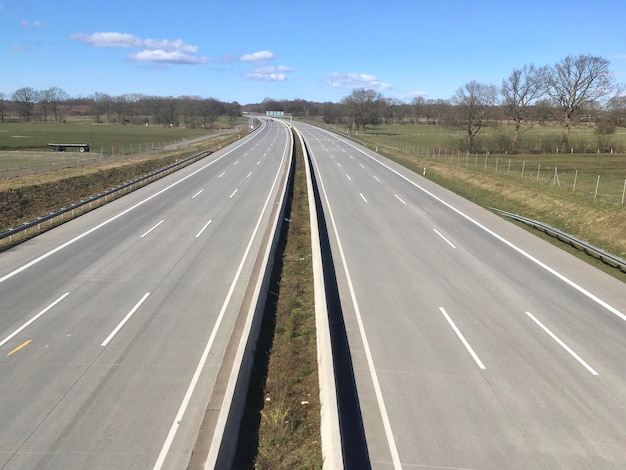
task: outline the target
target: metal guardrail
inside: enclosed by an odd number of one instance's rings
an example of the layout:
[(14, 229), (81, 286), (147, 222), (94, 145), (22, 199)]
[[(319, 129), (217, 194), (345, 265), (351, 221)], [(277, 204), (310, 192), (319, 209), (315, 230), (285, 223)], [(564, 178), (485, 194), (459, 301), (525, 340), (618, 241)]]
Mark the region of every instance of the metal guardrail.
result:
[(540, 222), (495, 208), (491, 208), (491, 210), (502, 215), (533, 227), (569, 245), (582, 251), (623, 272), (626, 272), (626, 261), (618, 257), (577, 238), (547, 224)]
[(158, 177), (172, 171), (183, 167), (194, 161), (207, 156), (213, 152), (207, 150), (186, 158), (180, 161), (150, 173), (104, 192), (75, 203), (59, 210), (25, 223), (15, 228), (6, 231), (0, 234), (0, 240), (11, 238), (15, 235), (57, 217), (61, 217), (65, 214), (70, 213), (84, 206), (99, 201), (101, 198), (107, 200), (109, 196), (113, 195), (118, 192), (123, 191), (135, 185), (143, 183), (152, 178)]

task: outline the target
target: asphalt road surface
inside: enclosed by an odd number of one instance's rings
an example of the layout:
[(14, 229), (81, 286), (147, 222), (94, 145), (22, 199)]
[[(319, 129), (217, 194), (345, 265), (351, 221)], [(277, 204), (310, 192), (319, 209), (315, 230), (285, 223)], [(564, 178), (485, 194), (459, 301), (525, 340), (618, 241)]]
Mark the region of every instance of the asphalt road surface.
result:
[(289, 130), (277, 123), (270, 123), (262, 129), (192, 165), (0, 255), (0, 469), (79, 469), (186, 468), (248, 283), (270, 215), (289, 159)]
[(310, 149), (327, 220), (371, 464), (374, 469), (626, 469), (626, 286), (519, 228), (350, 141), (311, 127), (296, 123)]

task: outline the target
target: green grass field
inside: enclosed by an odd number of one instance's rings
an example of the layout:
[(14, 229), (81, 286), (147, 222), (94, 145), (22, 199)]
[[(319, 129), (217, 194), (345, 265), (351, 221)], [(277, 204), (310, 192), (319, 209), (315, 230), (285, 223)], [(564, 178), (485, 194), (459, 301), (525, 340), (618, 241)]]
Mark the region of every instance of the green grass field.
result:
[[(83, 119), (65, 123), (45, 122), (0, 122), (0, 173), (29, 169), (50, 168), (50, 167), (93, 163), (101, 161), (103, 157), (108, 159), (135, 155), (154, 150), (162, 150), (166, 145), (176, 144), (219, 132), (220, 126), (225, 129), (231, 125), (227, 120), (216, 123), (216, 129), (191, 129), (175, 127), (171, 128), (154, 126), (93, 124), (93, 120)], [(48, 146), (49, 143), (74, 144), (92, 144), (91, 153), (82, 153), (75, 149), (69, 149), (65, 152), (57, 152)], [(246, 124), (247, 118), (237, 120), (236, 125)]]
[[(495, 174), (536, 184), (537, 189), (544, 187), (620, 204), (625, 193), (626, 183), (626, 153), (604, 152), (590, 151), (586, 153), (578, 152), (565, 154), (551, 153), (527, 153), (512, 155), (504, 153), (485, 151), (469, 153), (458, 150), (460, 142), (463, 138), (463, 131), (439, 126), (415, 125), (374, 126), (364, 135), (356, 136), (372, 147), (381, 146), (393, 148), (403, 153), (435, 162), (448, 163), (464, 167), (471, 171)], [(528, 142), (541, 141), (547, 137), (559, 141), (562, 130), (556, 127), (551, 128), (530, 128), (525, 130), (523, 138)], [(580, 142), (597, 137), (591, 128), (573, 128), (571, 136), (571, 142)], [(497, 139), (502, 133), (511, 132), (511, 128), (485, 128), (483, 136), (483, 143)], [(610, 136), (618, 146), (626, 146), (626, 129), (620, 129)]]
[[(436, 125), (382, 125), (378, 126), (369, 126), (366, 131), (366, 135), (375, 136), (382, 140), (394, 141), (409, 146), (417, 152), (425, 153), (430, 149), (452, 150), (462, 148), (465, 138), (465, 131), (459, 128), (453, 128)], [(597, 135), (593, 128), (580, 126), (572, 129), (570, 136), (570, 145), (574, 148), (574, 153), (587, 154), (597, 154), (599, 148), (601, 153), (610, 153), (612, 148), (615, 153), (626, 153), (626, 129), (618, 129), (612, 134)], [(520, 140), (520, 154), (554, 154), (560, 143), (563, 130), (559, 127), (553, 127), (536, 126), (522, 129)], [(482, 128), (475, 139), (478, 153), (505, 154), (514, 129), (510, 126), (499, 126)]]
[[(127, 151), (132, 146), (137, 149), (144, 148), (161, 148), (165, 145), (178, 142), (184, 139), (190, 139), (215, 132), (213, 129), (191, 129), (180, 127), (145, 126), (131, 125), (95, 124), (91, 121), (74, 121), (65, 123), (47, 122), (6, 122), (0, 123), (0, 151), (50, 151), (48, 143), (93, 143), (93, 152), (108, 154), (120, 152), (123, 146)], [(230, 125), (224, 120), (221, 127), (226, 128)]]

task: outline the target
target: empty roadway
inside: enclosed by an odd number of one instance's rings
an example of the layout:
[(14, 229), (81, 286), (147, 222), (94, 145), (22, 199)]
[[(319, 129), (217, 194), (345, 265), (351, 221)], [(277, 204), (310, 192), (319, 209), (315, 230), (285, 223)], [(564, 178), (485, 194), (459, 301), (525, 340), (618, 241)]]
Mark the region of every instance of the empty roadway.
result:
[(67, 469), (154, 468), (184, 468), (188, 461), (248, 284), (260, 247), (262, 235), (269, 222), (289, 161), (289, 130), (274, 123), (192, 165), (64, 225), (0, 254), (0, 451), (0, 469), (62, 468)]
[(329, 229), (332, 249), (372, 468), (381, 469), (406, 468), (521, 469), (622, 468), (626, 463), (626, 332), (626, 290), (623, 284), (521, 229), (348, 140), (319, 129), (297, 123), (310, 150)]

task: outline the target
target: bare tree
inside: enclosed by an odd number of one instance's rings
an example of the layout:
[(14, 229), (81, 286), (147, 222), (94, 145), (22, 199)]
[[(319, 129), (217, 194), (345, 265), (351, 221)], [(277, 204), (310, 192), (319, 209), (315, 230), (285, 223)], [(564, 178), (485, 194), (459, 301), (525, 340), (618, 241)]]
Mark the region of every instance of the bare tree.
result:
[(95, 92), (90, 98), (93, 102), (94, 106), (95, 122), (100, 124), (100, 115), (105, 114), (107, 118), (107, 124), (110, 123), (110, 117), (112, 109), (113, 99), (110, 95), (106, 94), (107, 93)]
[(471, 152), (474, 147), (474, 140), (479, 131), (486, 125), (488, 108), (495, 105), (497, 101), (497, 88), (493, 85), (488, 85), (479, 83), (472, 81), (457, 90), (451, 101), (458, 107), (463, 121), (463, 126), (466, 132), (466, 142), (467, 150)]
[(117, 115), (117, 120), (118, 124), (125, 125), (132, 122), (128, 117), (131, 113), (131, 108), (133, 105), (132, 96), (127, 94), (123, 94), (118, 96), (113, 99), (112, 106), (113, 110)]
[(4, 122), (5, 120), (5, 115), (7, 111), (8, 106), (8, 102), (6, 101), (4, 93), (0, 92), (0, 122)]
[(216, 120), (218, 116), (222, 115), (224, 112), (224, 105), (215, 99), (211, 98), (200, 101), (199, 106), (199, 112), (203, 119), (203, 127), (206, 128)]
[(47, 122), (47, 118), (49, 109), (51, 104), (50, 101), (50, 97), (49, 90), (43, 90), (41, 91), (37, 91), (37, 95), (36, 101), (38, 102), (38, 106), (43, 116), (44, 122)]
[(614, 86), (614, 82), (609, 70), (609, 61), (603, 58), (589, 55), (580, 55), (577, 57), (567, 56), (549, 70), (546, 81), (546, 93), (555, 101), (562, 111), (564, 129), (561, 144), (561, 152), (569, 151), (569, 136), (571, 128), (582, 111), (596, 106), (611, 93)]
[(47, 90), (48, 97), (54, 114), (54, 118), (56, 122), (59, 122), (61, 118), (60, 113), (60, 105), (65, 102), (69, 99), (69, 95), (62, 89), (57, 87), (53, 87)]
[(183, 118), (183, 125), (189, 128), (193, 120), (195, 114), (198, 109), (198, 104), (201, 98), (197, 96), (182, 96), (177, 98), (179, 111)]
[(37, 91), (30, 87), (24, 87), (15, 91), (12, 96), (13, 101), (15, 102), (24, 120), (29, 121), (31, 120), (33, 108), (37, 98)]
[(626, 126), (626, 95), (615, 94), (609, 101), (607, 107), (609, 114), (609, 118), (613, 125), (622, 127)]
[(367, 124), (377, 124), (380, 122), (379, 103), (383, 101), (382, 95), (374, 90), (366, 89), (356, 89), (347, 97), (342, 101), (346, 106), (352, 125), (353, 133), (356, 129), (364, 131)]
[(521, 69), (514, 69), (510, 76), (502, 82), (501, 90), (500, 90), (503, 100), (503, 104), (507, 110), (509, 115), (514, 120), (514, 131), (511, 146), (511, 153), (517, 153), (519, 136), (522, 125), (527, 119), (529, 112), (529, 107), (542, 96), (545, 88), (544, 84), (546, 72), (546, 67), (537, 68), (533, 65), (525, 66)]
[(237, 118), (241, 116), (241, 105), (236, 101), (232, 101), (234, 102), (224, 104), (224, 111), (229, 120), (231, 127), (234, 127)]

